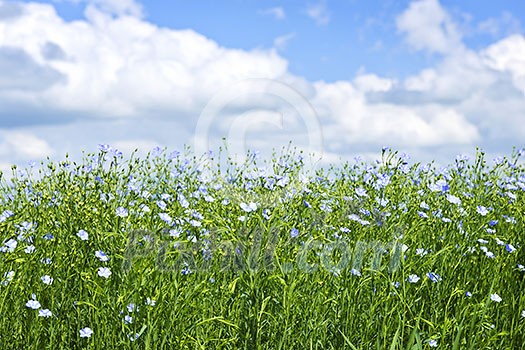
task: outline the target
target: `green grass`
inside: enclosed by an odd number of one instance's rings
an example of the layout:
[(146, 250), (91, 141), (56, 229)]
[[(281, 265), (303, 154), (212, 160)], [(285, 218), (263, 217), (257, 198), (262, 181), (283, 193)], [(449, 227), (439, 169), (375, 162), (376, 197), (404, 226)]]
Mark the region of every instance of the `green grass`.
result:
[[(112, 151), (86, 155), (81, 165), (69, 160), (43, 163), (34, 169), (14, 169), (12, 179), (0, 185), (0, 349), (424, 349), (436, 344), (441, 349), (521, 349), (525, 341), (525, 301), (524, 262), (525, 168), (519, 161), (520, 151), (488, 165), (481, 151), (472, 161), (458, 160), (446, 168), (408, 163), (396, 153), (385, 151), (379, 163), (354, 163), (309, 172), (298, 152), (286, 152), (265, 163), (250, 153), (244, 165), (220, 158), (208, 163), (190, 153), (169, 155), (162, 151), (145, 157), (125, 159)], [(26, 305), (33, 297), (41, 305), (36, 310)], [(102, 262), (94, 253), (101, 250), (110, 260)], [(104, 266), (112, 271), (108, 278), (98, 275)], [(91, 337), (81, 337), (81, 329), (92, 329)], [(51, 276), (52, 284), (45, 284), (41, 277)], [(38, 316), (48, 310), (51, 317)], [(79, 238), (85, 230), (88, 240)]]

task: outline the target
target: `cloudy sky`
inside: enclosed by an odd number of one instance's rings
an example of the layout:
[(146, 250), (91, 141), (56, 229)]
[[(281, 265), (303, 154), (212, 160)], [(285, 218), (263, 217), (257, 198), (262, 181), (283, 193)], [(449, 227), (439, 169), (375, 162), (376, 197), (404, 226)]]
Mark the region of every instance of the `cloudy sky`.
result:
[(458, 153), (474, 154), (477, 145), (490, 154), (509, 154), (513, 147), (525, 147), (525, 2), (521, 0), (480, 1), (422, 0), (314, 0), (310, 1), (238, 0), (178, 0), (166, 1), (94, 0), (0, 1), (0, 169), (9, 169), (12, 163), (25, 164), (45, 158), (62, 159), (66, 152), (77, 158), (82, 150), (96, 152), (98, 143), (106, 143), (127, 153), (136, 148), (146, 151), (158, 146), (173, 150), (191, 146), (197, 153), (219, 147), (226, 136), (231, 152), (242, 153), (249, 149), (265, 152), (285, 146), (288, 142), (329, 162), (351, 159), (355, 156), (375, 157), (384, 145), (408, 153), (416, 160), (449, 162)]

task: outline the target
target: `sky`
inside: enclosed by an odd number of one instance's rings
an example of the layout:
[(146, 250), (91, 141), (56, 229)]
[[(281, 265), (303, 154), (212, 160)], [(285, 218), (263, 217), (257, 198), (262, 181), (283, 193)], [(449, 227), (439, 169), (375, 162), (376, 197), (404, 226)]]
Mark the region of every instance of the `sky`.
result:
[(95, 153), (102, 142), (129, 154), (137, 147), (143, 154), (157, 147), (180, 151), (188, 146), (198, 155), (227, 143), (230, 154), (240, 157), (251, 149), (267, 155), (291, 143), (323, 164), (334, 164), (359, 157), (376, 159), (384, 146), (409, 154), (414, 161), (451, 163), (458, 154), (474, 155), (478, 147), (490, 156), (509, 155), (514, 147), (525, 147), (525, 1), (507, 0), (485, 2), (437, 0), (315, 0), (311, 1), (239, 0), (179, 0), (165, 1), (101, 0), (0, 1), (0, 171), (9, 172), (12, 164), (24, 165), (47, 158), (62, 160), (66, 153), (78, 159), (83, 151)]

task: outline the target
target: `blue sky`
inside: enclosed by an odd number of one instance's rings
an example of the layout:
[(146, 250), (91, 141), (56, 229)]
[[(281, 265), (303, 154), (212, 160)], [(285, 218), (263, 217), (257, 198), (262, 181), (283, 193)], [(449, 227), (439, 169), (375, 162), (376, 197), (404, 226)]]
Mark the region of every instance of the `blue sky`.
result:
[[(423, 53), (414, 53), (403, 43), (401, 34), (397, 32), (395, 18), (409, 5), (410, 1), (377, 0), (365, 1), (354, 0), (309, 2), (301, 1), (255, 1), (227, 0), (219, 2), (210, 0), (201, 1), (175, 0), (171, 1), (141, 1), (145, 19), (160, 26), (178, 29), (192, 29), (227, 47), (249, 50), (257, 48), (272, 48), (278, 37), (287, 38), (285, 46), (278, 52), (289, 61), (291, 72), (311, 80), (333, 81), (352, 78), (360, 71), (369, 71), (379, 75), (401, 78), (436, 62), (437, 57)], [(465, 41), (471, 48), (480, 48), (511, 33), (522, 32), (525, 14), (525, 3), (520, 0), (510, 0), (479, 2), (463, 1), (440, 1), (465, 33)], [(61, 17), (68, 20), (83, 19), (85, 2), (47, 1), (54, 4)], [(308, 9), (319, 9), (319, 20), (308, 16)], [(490, 27), (482, 26), (489, 21), (494, 21)]]
[[(10, 164), (50, 155), (59, 158), (66, 152), (79, 154), (80, 149), (94, 150), (99, 142), (108, 142), (127, 150), (137, 147), (147, 149), (157, 145), (178, 149), (207, 139), (205, 146), (216, 147), (224, 134), (243, 139), (237, 144), (241, 153), (246, 148), (272, 149), (290, 141), (323, 155), (326, 162), (350, 159), (358, 153), (373, 158), (384, 144), (408, 152), (419, 160), (451, 160), (455, 153), (472, 153), (477, 145), (492, 154), (508, 153), (512, 146), (523, 147), (525, 128), (521, 126), (525, 111), (525, 2), (518, 0), (508, 0), (485, 2), (436, 0), (392, 1), (244, 1), (240, 0), (210, 1), (57, 0), (33, 2), (0, 1), (0, 51), (0, 104), (0, 169), (7, 169)], [(312, 149), (312, 128), (304, 114), (306, 106), (315, 114), (317, 133), (323, 135), (323, 150)], [(197, 129), (207, 105), (222, 100), (204, 135), (198, 135)], [(268, 84), (242, 85), (246, 79), (267, 79)], [(243, 91), (232, 97), (226, 92), (240, 87)]]

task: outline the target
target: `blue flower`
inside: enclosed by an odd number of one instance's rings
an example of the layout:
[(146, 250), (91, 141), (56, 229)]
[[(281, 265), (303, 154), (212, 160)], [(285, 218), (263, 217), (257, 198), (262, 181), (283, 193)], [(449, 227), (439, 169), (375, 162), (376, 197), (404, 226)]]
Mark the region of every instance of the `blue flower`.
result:
[(434, 192), (441, 192), (443, 193), (448, 191), (449, 190), (449, 186), (445, 179), (440, 179), (433, 184), (429, 185), (430, 190)]
[(100, 250), (96, 250), (98, 251), (95, 251), (95, 257), (97, 257), (100, 261), (105, 262), (109, 261), (109, 257), (106, 254), (106, 253)]
[(43, 237), (45, 240), (50, 240), (54, 239), (54, 236), (50, 233), (45, 234)]
[(367, 195), (367, 191), (363, 188), (357, 188), (355, 191), (358, 196), (361, 197), (366, 197)]
[(179, 193), (177, 196), (177, 198), (180, 204), (183, 208), (187, 208), (189, 207), (189, 203), (184, 195)]
[(136, 305), (135, 303), (131, 303), (126, 306), (128, 312), (130, 313), (134, 312), (138, 312), (139, 310), (139, 309)]
[(515, 251), (517, 249), (511, 244), (506, 244), (506, 247), (505, 247), (508, 252), (511, 253)]
[(159, 213), (158, 215), (160, 219), (168, 224), (170, 224), (172, 223), (172, 219), (169, 214), (165, 213)]
[(116, 210), (116, 216), (121, 217), (127, 217), (128, 215), (128, 210), (123, 207), (118, 207)]
[(425, 213), (421, 211), (419, 211), (417, 212), (420, 217), (423, 218), (428, 218), (428, 215)]
[(290, 234), (292, 238), (296, 238), (299, 234), (299, 232), (297, 228), (293, 228), (292, 227), (291, 232)]
[(99, 150), (103, 152), (107, 152), (111, 150), (111, 146), (108, 144), (99, 144), (98, 146)]
[(172, 152), (171, 152), (168, 157), (168, 159), (172, 160), (176, 158), (180, 155), (180, 152), (176, 150)]
[(6, 210), (0, 214), (0, 223), (6, 221), (7, 219), (8, 218), (14, 215), (14, 213), (13, 212), (9, 210)]
[(441, 277), (437, 274), (432, 272), (429, 272), (428, 274), (427, 272), (427, 276), (432, 282), (436, 283), (440, 281), (441, 281)]
[(481, 216), (486, 216), (489, 212), (489, 211), (486, 207), (478, 205), (476, 210), (478, 214), (483, 215)]

